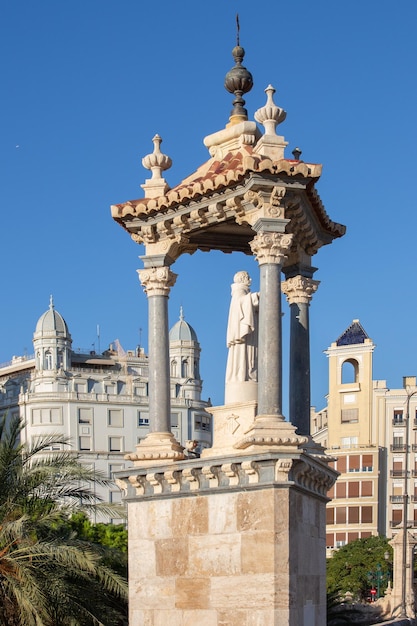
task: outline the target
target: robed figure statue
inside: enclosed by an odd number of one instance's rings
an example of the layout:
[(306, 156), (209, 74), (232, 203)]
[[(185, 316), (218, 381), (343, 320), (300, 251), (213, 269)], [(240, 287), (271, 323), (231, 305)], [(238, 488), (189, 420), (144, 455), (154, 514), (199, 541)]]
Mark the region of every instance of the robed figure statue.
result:
[(235, 274), (233, 283), (231, 287), (231, 302), (229, 312), (227, 331), (227, 345), (229, 349), (228, 354), (226, 373), (226, 383), (240, 383), (248, 381), (257, 382), (258, 323), (257, 322), (258, 314), (259, 294), (250, 292), (251, 279), (246, 271), (240, 271)]

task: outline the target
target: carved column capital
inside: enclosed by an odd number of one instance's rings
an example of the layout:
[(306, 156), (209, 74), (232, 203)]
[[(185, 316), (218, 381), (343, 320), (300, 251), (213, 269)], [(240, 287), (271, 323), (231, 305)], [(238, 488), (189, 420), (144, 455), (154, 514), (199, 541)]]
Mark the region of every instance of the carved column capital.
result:
[(250, 243), (252, 251), (259, 265), (268, 264), (275, 264), (282, 265), (287, 256), (292, 244), (293, 235), (288, 233), (266, 232), (258, 233)]
[(301, 304), (309, 304), (312, 298), (313, 293), (317, 291), (320, 282), (301, 275), (297, 275), (286, 280), (281, 283), (282, 292), (286, 295), (287, 300), (290, 305), (294, 303)]
[(176, 283), (177, 274), (173, 273), (166, 265), (161, 267), (155, 267), (137, 270), (140, 281), (148, 297), (158, 295), (169, 296), (170, 288)]

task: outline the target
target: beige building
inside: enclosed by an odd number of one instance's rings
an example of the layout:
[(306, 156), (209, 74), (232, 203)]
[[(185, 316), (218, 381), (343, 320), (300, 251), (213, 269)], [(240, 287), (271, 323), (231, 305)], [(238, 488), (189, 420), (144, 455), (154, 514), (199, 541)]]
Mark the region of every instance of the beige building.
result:
[[(34, 355), (14, 357), (10, 362), (0, 365), (0, 414), (20, 415), (25, 422), (24, 437), (27, 442), (38, 436), (56, 433), (68, 437), (72, 444), (72, 449), (80, 453), (82, 462), (93, 466), (110, 478), (115, 471), (129, 467), (131, 463), (124, 456), (149, 433), (148, 358), (142, 347), (124, 351), (116, 340), (102, 353), (72, 349), (72, 340), (66, 321), (55, 308), (51, 299), (49, 309), (38, 319), (33, 339)], [(185, 446), (188, 440), (196, 442), (195, 453), (211, 445), (211, 415), (205, 411), (209, 403), (201, 399), (202, 383), (199, 370), (200, 346), (195, 331), (185, 320), (181, 310), (180, 318), (169, 331), (169, 342), (171, 405), (171, 427), (177, 439)], [(109, 490), (105, 490), (100, 494), (106, 501), (115, 502), (120, 501), (120, 489), (115, 485)]]
[[(414, 427), (416, 423), (417, 399), (415, 381), (410, 379), (405, 389), (388, 390), (385, 380), (373, 380), (372, 373), (373, 354), (375, 346), (358, 320), (354, 321), (326, 351), (329, 361), (329, 392), (327, 398), (327, 407), (317, 413), (313, 408), (311, 418), (311, 431), (315, 440), (321, 443), (335, 459), (333, 465), (341, 475), (329, 493), (332, 500), (327, 506), (326, 544), (328, 552), (356, 539), (378, 534), (392, 537), (400, 528), (406, 507), (408, 527), (417, 528), (417, 442)], [(407, 407), (410, 417), (407, 421)]]

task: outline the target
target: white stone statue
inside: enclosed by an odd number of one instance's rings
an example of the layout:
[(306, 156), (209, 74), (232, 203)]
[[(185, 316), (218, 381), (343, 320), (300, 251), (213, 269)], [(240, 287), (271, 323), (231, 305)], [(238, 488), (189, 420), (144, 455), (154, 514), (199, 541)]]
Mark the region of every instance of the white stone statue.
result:
[(257, 376), (258, 316), (259, 292), (250, 293), (251, 279), (246, 271), (238, 271), (234, 277), (234, 282), (231, 286), (231, 300), (227, 330), (227, 345), (229, 349), (228, 354), (226, 373), (226, 383), (240, 383), (248, 381), (257, 382)]

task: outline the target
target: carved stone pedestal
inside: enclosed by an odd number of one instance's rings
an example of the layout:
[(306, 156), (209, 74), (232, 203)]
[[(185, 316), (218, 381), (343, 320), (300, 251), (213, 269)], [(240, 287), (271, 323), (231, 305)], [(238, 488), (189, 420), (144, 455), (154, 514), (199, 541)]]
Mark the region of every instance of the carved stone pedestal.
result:
[(325, 570), (325, 514), (326, 494), (337, 475), (323, 460), (300, 451), (293, 453), (271, 453), (190, 460), (153, 467), (136, 467), (118, 472), (118, 483), (125, 491), (129, 520), (129, 550), (130, 622), (131, 626), (269, 626), (322, 626), (326, 619)]

